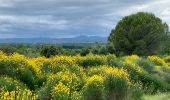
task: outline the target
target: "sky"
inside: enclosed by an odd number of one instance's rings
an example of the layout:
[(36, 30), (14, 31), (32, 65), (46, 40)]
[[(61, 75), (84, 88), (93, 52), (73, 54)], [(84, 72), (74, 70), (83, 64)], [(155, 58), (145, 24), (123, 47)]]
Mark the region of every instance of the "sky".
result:
[(150, 12), (161, 18), (165, 22), (170, 26), (170, 0), (0, 0), (0, 38), (38, 38), (36, 37), (45, 38), (55, 38), (72, 37), (84, 35), (89, 36), (98, 36), (107, 37), (110, 33), (110, 32), (121, 18), (128, 15), (143, 11), (146, 12)]

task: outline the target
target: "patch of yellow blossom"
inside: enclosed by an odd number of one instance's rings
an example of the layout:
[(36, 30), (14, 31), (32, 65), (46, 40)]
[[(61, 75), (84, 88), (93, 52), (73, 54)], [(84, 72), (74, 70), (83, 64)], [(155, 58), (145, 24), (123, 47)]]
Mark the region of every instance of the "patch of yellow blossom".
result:
[(23, 89), (25, 90), (11, 91), (12, 92), (5, 91), (0, 93), (0, 99), (3, 100), (36, 100), (36, 98), (35, 94), (31, 93), (33, 92), (27, 89)]
[(40, 66), (39, 66), (32, 60), (28, 60), (27, 63), (28, 65), (32, 70), (36, 72), (36, 74), (40, 75), (41, 74), (41, 70)]
[(59, 55), (61, 56), (55, 56), (50, 58), (51, 63), (52, 62), (66, 64), (71, 64), (69, 65), (75, 64), (75, 57), (71, 56), (65, 56)]
[(139, 56), (137, 55), (128, 55), (130, 56), (125, 56), (124, 59), (127, 60), (133, 61), (134, 60), (139, 59)]
[(169, 67), (170, 65), (170, 56), (167, 56), (163, 58), (165, 62), (166, 62)]
[[(87, 81), (86, 85), (93, 84), (95, 82), (103, 83), (104, 81), (104, 77), (100, 75), (94, 75), (92, 76), (88, 78), (87, 77)], [(96, 85), (98, 85), (97, 83)]]
[(121, 77), (126, 79), (129, 80), (129, 75), (127, 71), (127, 70), (120, 68), (122, 69), (115, 68), (105, 65), (101, 66), (99, 66), (91, 68), (88, 70), (88, 73), (93, 75), (96, 74), (105, 75), (103, 76), (108, 75), (112, 75), (116, 77)]
[(69, 99), (70, 91), (70, 89), (65, 85), (61, 82), (59, 82), (59, 83), (55, 85), (52, 91), (52, 93), (51, 93), (53, 98), (56, 99), (61, 100), (65, 100)]
[(56, 81), (56, 79), (58, 83), (58, 81), (63, 83), (68, 87), (74, 90), (77, 90), (78, 88), (82, 83), (81, 79), (74, 73), (72, 73), (68, 71), (64, 72), (60, 72), (56, 74), (50, 74), (48, 77), (48, 82)]
[(8, 56), (6, 54), (1, 51), (0, 52), (0, 60), (6, 58)]
[(133, 62), (134, 60), (139, 59), (139, 56), (137, 55), (129, 55), (131, 56), (127, 56), (123, 57), (123, 59), (122, 63), (126, 66), (130, 67), (138, 73), (142, 73), (142, 71), (143, 71), (141, 67)]
[(156, 64), (160, 66), (168, 66), (168, 64), (161, 58), (157, 56), (148, 56), (148, 58), (149, 60), (154, 62)]

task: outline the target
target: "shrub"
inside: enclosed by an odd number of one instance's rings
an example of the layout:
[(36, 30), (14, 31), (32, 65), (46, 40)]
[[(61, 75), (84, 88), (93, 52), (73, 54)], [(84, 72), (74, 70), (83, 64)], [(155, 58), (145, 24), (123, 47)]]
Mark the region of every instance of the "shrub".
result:
[(128, 87), (130, 83), (129, 75), (126, 70), (122, 69), (114, 68), (107, 66), (99, 66), (91, 68), (90, 68), (87, 72), (89, 76), (98, 75), (100, 75), (104, 77), (104, 84), (106, 96), (107, 100), (121, 100), (126, 99), (128, 91)]
[(86, 48), (87, 49), (82, 49), (80, 53), (81, 56), (85, 56), (90, 53), (90, 50)]
[(5, 91), (1, 92), (0, 97), (0, 99), (5, 100), (36, 100), (36, 97), (34, 93), (28, 89), (26, 89), (20, 90), (20, 89), (16, 91), (10, 91), (12, 92)]
[(40, 52), (41, 55), (47, 57), (48, 58), (52, 56), (54, 56), (58, 54), (59, 54), (59, 49), (54, 46), (45, 46), (45, 48), (44, 46)]
[(36, 67), (32, 66), (24, 56), (17, 54), (13, 54), (13, 55), (0, 58), (0, 69), (2, 72), (0, 74), (2, 75), (6, 75), (12, 78), (17, 79), (21, 81), (26, 84), (32, 89), (35, 89), (36, 79), (38, 78), (38, 74), (39, 74), (37, 70), (36, 71)]
[(55, 85), (52, 91), (52, 97), (53, 99), (64, 100), (68, 100), (70, 95), (70, 89), (61, 82), (59, 82), (59, 83)]
[(112, 75), (108, 75), (106, 76), (105, 85), (107, 93), (107, 100), (122, 100), (126, 99), (128, 94), (127, 95), (128, 91), (128, 82), (125, 78), (117, 77), (116, 77)]
[(38, 93), (38, 96), (40, 99), (45, 98), (50, 98), (50, 95), (51, 91), (55, 85), (60, 83), (61, 82), (62, 84), (70, 89), (70, 94), (74, 92), (75, 93), (74, 91), (80, 91), (83, 86), (81, 85), (83, 85), (83, 81), (81, 77), (82, 76), (79, 76), (74, 73), (72, 73), (68, 71), (65, 72), (61, 71), (61, 72), (56, 73), (58, 74), (48, 74), (47, 81), (44, 85), (40, 90)]
[(79, 65), (85, 67), (85, 68), (94, 66), (103, 65), (107, 63), (107, 59), (106, 56), (93, 55), (89, 55), (85, 57), (82, 57), (78, 58), (77, 63)]
[(27, 87), (22, 83), (18, 81), (8, 77), (2, 77), (1, 75), (0, 80), (0, 88), (1, 88), (5, 91), (14, 91), (19, 89), (23, 89)]
[(86, 100), (102, 100), (106, 98), (105, 95), (104, 80), (104, 78), (103, 77), (98, 75), (93, 75), (95, 76), (92, 76), (88, 78), (86, 83), (83, 88), (82, 93), (83, 91), (83, 98)]
[(157, 75), (151, 75), (144, 73), (139, 77), (139, 81), (141, 81), (145, 90), (146, 93), (155, 93), (159, 91), (164, 92), (169, 91), (170, 87), (169, 89), (169, 86), (166, 81), (163, 80), (165, 79), (163, 79)]
[(154, 62), (156, 65), (161, 66), (168, 66), (165, 61), (161, 58), (157, 56), (148, 56), (148, 58), (149, 60)]
[(156, 65), (154, 63), (147, 59), (141, 58), (139, 59), (138, 59), (134, 62), (137, 64), (141, 67), (147, 71), (151, 73), (153, 69), (153, 67)]
[(144, 93), (142, 83), (136, 82), (138, 83), (135, 83), (131, 84), (131, 88), (127, 91), (129, 91), (128, 94), (127, 100), (143, 100), (142, 97)]

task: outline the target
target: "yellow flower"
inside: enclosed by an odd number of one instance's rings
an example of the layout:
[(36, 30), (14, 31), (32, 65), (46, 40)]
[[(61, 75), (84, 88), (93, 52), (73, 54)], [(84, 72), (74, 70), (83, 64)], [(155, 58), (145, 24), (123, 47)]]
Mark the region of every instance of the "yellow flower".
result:
[(129, 82), (129, 75), (127, 71), (127, 70), (120, 68), (122, 69), (115, 68), (105, 65), (101, 66), (99, 66), (91, 68), (88, 70), (89, 75), (95, 75), (95, 74), (104, 76), (104, 77), (108, 75), (111, 75), (115, 77), (121, 77), (127, 79)]
[(128, 56), (125, 56), (124, 59), (127, 60), (132, 61), (138, 59), (140, 57), (137, 55), (132, 55)]
[(157, 56), (148, 56), (148, 59), (152, 61), (158, 65), (163, 66), (168, 66), (168, 64), (161, 58)]

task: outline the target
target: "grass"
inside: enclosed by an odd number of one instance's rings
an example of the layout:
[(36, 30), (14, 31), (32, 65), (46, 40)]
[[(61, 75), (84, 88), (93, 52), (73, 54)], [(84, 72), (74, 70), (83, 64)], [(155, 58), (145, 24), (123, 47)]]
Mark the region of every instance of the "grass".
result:
[(143, 98), (145, 100), (170, 100), (170, 93), (158, 93), (160, 94), (152, 95), (144, 95)]

